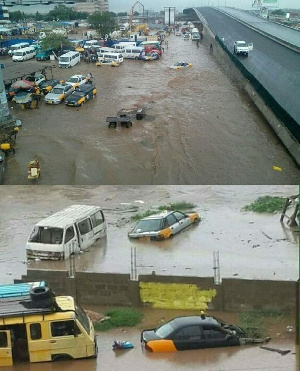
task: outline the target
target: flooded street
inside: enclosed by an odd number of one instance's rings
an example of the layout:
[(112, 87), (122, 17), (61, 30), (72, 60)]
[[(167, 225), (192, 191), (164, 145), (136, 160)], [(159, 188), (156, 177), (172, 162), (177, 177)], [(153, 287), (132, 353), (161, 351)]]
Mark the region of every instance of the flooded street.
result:
[[(9, 283), (25, 274), (27, 269), (49, 269), (70, 270), (70, 259), (63, 261), (30, 261), (27, 265), (25, 247), (27, 239), (35, 223), (55, 212), (72, 204), (100, 205), (103, 209), (108, 223), (107, 237), (83, 253), (75, 256), (75, 267), (77, 271), (117, 273), (130, 273), (133, 267), (131, 263), (131, 251), (136, 250), (136, 266), (137, 274), (150, 274), (154, 271), (158, 274), (210, 277), (214, 276), (213, 263), (213, 252), (219, 251), (221, 277), (235, 277), (249, 279), (298, 280), (298, 235), (288, 227), (279, 223), (280, 214), (259, 214), (241, 211), (242, 207), (254, 201), (257, 197), (266, 195), (289, 196), (298, 193), (298, 187), (294, 186), (138, 186), (131, 187), (123, 186), (74, 187), (68, 186), (9, 186), (2, 186), (1, 190), (0, 209), (5, 217), (0, 219), (0, 283)], [(203, 219), (199, 224), (183, 232), (172, 239), (158, 242), (132, 241), (127, 238), (127, 234), (134, 224), (130, 221), (131, 216), (159, 206), (182, 201), (195, 203), (195, 209)]]
[[(171, 35), (169, 39), (169, 46), (160, 60), (150, 62), (127, 60), (118, 68), (100, 67), (82, 62), (71, 69), (53, 69), (53, 78), (68, 79), (71, 75), (92, 72), (97, 90), (97, 98), (78, 108), (46, 105), (42, 100), (38, 110), (22, 110), (12, 102), (12, 113), (22, 120), (23, 126), (17, 138), (18, 148), (15, 156), (9, 156), (5, 184), (27, 184), (27, 163), (37, 157), (41, 164), (41, 177), (38, 184), (48, 185), (67, 184), (73, 185), (146, 184), (299, 184), (299, 169), (246, 95), (223, 73), (213, 55), (202, 44), (198, 47), (190, 41)], [(143, 120), (134, 122), (131, 130), (120, 126), (116, 129), (108, 128), (105, 120), (107, 116), (114, 116), (120, 108), (134, 105), (145, 106), (147, 117)], [(50, 63), (30, 61), (12, 65), (7, 61), (4, 75), (23, 68), (42, 68)], [(189, 61), (194, 67), (186, 70), (173, 70), (168, 67), (178, 61)], [(273, 170), (273, 166), (280, 167), (282, 171)]]

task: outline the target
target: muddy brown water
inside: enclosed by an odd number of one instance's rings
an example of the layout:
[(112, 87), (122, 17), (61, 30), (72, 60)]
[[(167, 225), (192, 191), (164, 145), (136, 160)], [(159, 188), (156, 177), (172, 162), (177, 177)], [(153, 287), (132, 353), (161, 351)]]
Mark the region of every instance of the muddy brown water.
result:
[[(31, 269), (48, 269), (71, 270), (70, 260), (54, 262), (48, 261), (31, 261), (27, 263), (25, 247), (27, 239), (35, 223), (55, 212), (72, 204), (86, 204), (102, 206), (107, 219), (108, 227), (107, 237), (83, 253), (75, 256), (75, 270), (80, 271), (120, 273), (129, 274), (134, 267), (131, 263), (131, 250), (136, 250), (136, 274), (150, 274), (154, 271), (159, 275), (213, 276), (213, 252), (219, 251), (221, 277), (234, 277), (250, 279), (298, 280), (298, 235), (288, 227), (279, 223), (280, 214), (259, 214), (241, 211), (242, 207), (250, 203), (260, 196), (267, 195), (290, 196), (298, 193), (298, 187), (294, 186), (130, 186), (100, 186), (96, 187), (60, 186), (5, 186), (1, 187), (0, 210), (5, 217), (0, 219), (0, 282), (8, 283), (26, 273), (27, 267)], [(189, 229), (169, 240), (157, 242), (132, 241), (127, 238), (127, 233), (134, 224), (130, 221), (132, 215), (167, 204), (182, 201), (191, 202), (202, 218), (200, 224)]]
[[(204, 45), (197, 48), (194, 42), (170, 35), (169, 46), (160, 60), (150, 62), (127, 60), (118, 68), (100, 67), (83, 62), (70, 69), (53, 69), (53, 78), (67, 79), (74, 74), (92, 73), (98, 93), (96, 98), (86, 103), (83, 107), (49, 106), (42, 101), (38, 110), (22, 110), (12, 102), (12, 113), (22, 120), (23, 127), (17, 138), (18, 146), (16, 155), (9, 157), (5, 184), (28, 184), (26, 163), (37, 157), (41, 164), (41, 177), (38, 183), (43, 185), (64, 184), (78, 185), (99, 184), (299, 184), (300, 178), (299, 169), (249, 99), (222, 71), (217, 62)], [(107, 116), (113, 116), (120, 108), (134, 105), (145, 106), (147, 116), (143, 121), (134, 121), (132, 129), (121, 128), (109, 129), (105, 120)], [(7, 62), (4, 76), (14, 72), (42, 67), (50, 63), (27, 61), (20, 65)], [(173, 63), (184, 60), (193, 63), (193, 68), (185, 70), (173, 70), (169, 68)], [(273, 166), (282, 169), (282, 171), (274, 170)]]

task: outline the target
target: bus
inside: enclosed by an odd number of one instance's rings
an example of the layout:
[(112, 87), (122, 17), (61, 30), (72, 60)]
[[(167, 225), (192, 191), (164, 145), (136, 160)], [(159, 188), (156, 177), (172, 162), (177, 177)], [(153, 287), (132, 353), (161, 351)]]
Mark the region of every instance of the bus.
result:
[(200, 39), (200, 34), (198, 29), (197, 28), (193, 28), (191, 33), (191, 37), (192, 41), (199, 41)]
[(55, 296), (45, 281), (30, 283), (22, 283), (7, 285), (0, 285), (0, 366), (12, 366), (16, 363), (28, 361), (34, 363), (66, 359), (96, 358), (98, 348), (93, 323), (73, 297), (69, 296)]
[(99, 206), (79, 205), (72, 205), (42, 220), (35, 225), (27, 241), (26, 248), (27, 259), (63, 260), (68, 258), (72, 255), (90, 247), (99, 239), (106, 236), (107, 228), (106, 221), (102, 210)]

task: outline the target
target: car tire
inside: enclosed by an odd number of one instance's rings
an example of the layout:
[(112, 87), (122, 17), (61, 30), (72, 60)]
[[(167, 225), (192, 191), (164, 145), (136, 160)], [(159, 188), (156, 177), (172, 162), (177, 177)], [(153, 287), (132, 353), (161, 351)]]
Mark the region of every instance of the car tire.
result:
[(52, 291), (49, 287), (45, 286), (41, 287), (35, 287), (30, 290), (30, 295), (31, 299), (35, 301), (39, 300), (43, 300), (48, 299), (51, 297), (52, 297)]
[(200, 222), (200, 218), (195, 218), (193, 222), (193, 224), (199, 224)]
[(132, 127), (132, 122), (127, 122), (126, 124), (126, 128), (128, 128)]

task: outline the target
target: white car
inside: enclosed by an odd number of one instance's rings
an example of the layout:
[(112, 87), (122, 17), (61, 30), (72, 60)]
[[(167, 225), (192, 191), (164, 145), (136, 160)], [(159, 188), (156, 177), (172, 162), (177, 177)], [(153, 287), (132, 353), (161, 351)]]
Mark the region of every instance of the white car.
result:
[(191, 68), (192, 66), (192, 64), (187, 62), (178, 62), (173, 65), (169, 67), (172, 69), (176, 69), (176, 70), (184, 68)]
[(74, 89), (79, 86), (88, 82), (89, 80), (90, 79), (86, 76), (82, 75), (73, 75), (72, 77), (68, 79), (65, 83), (72, 86)]

